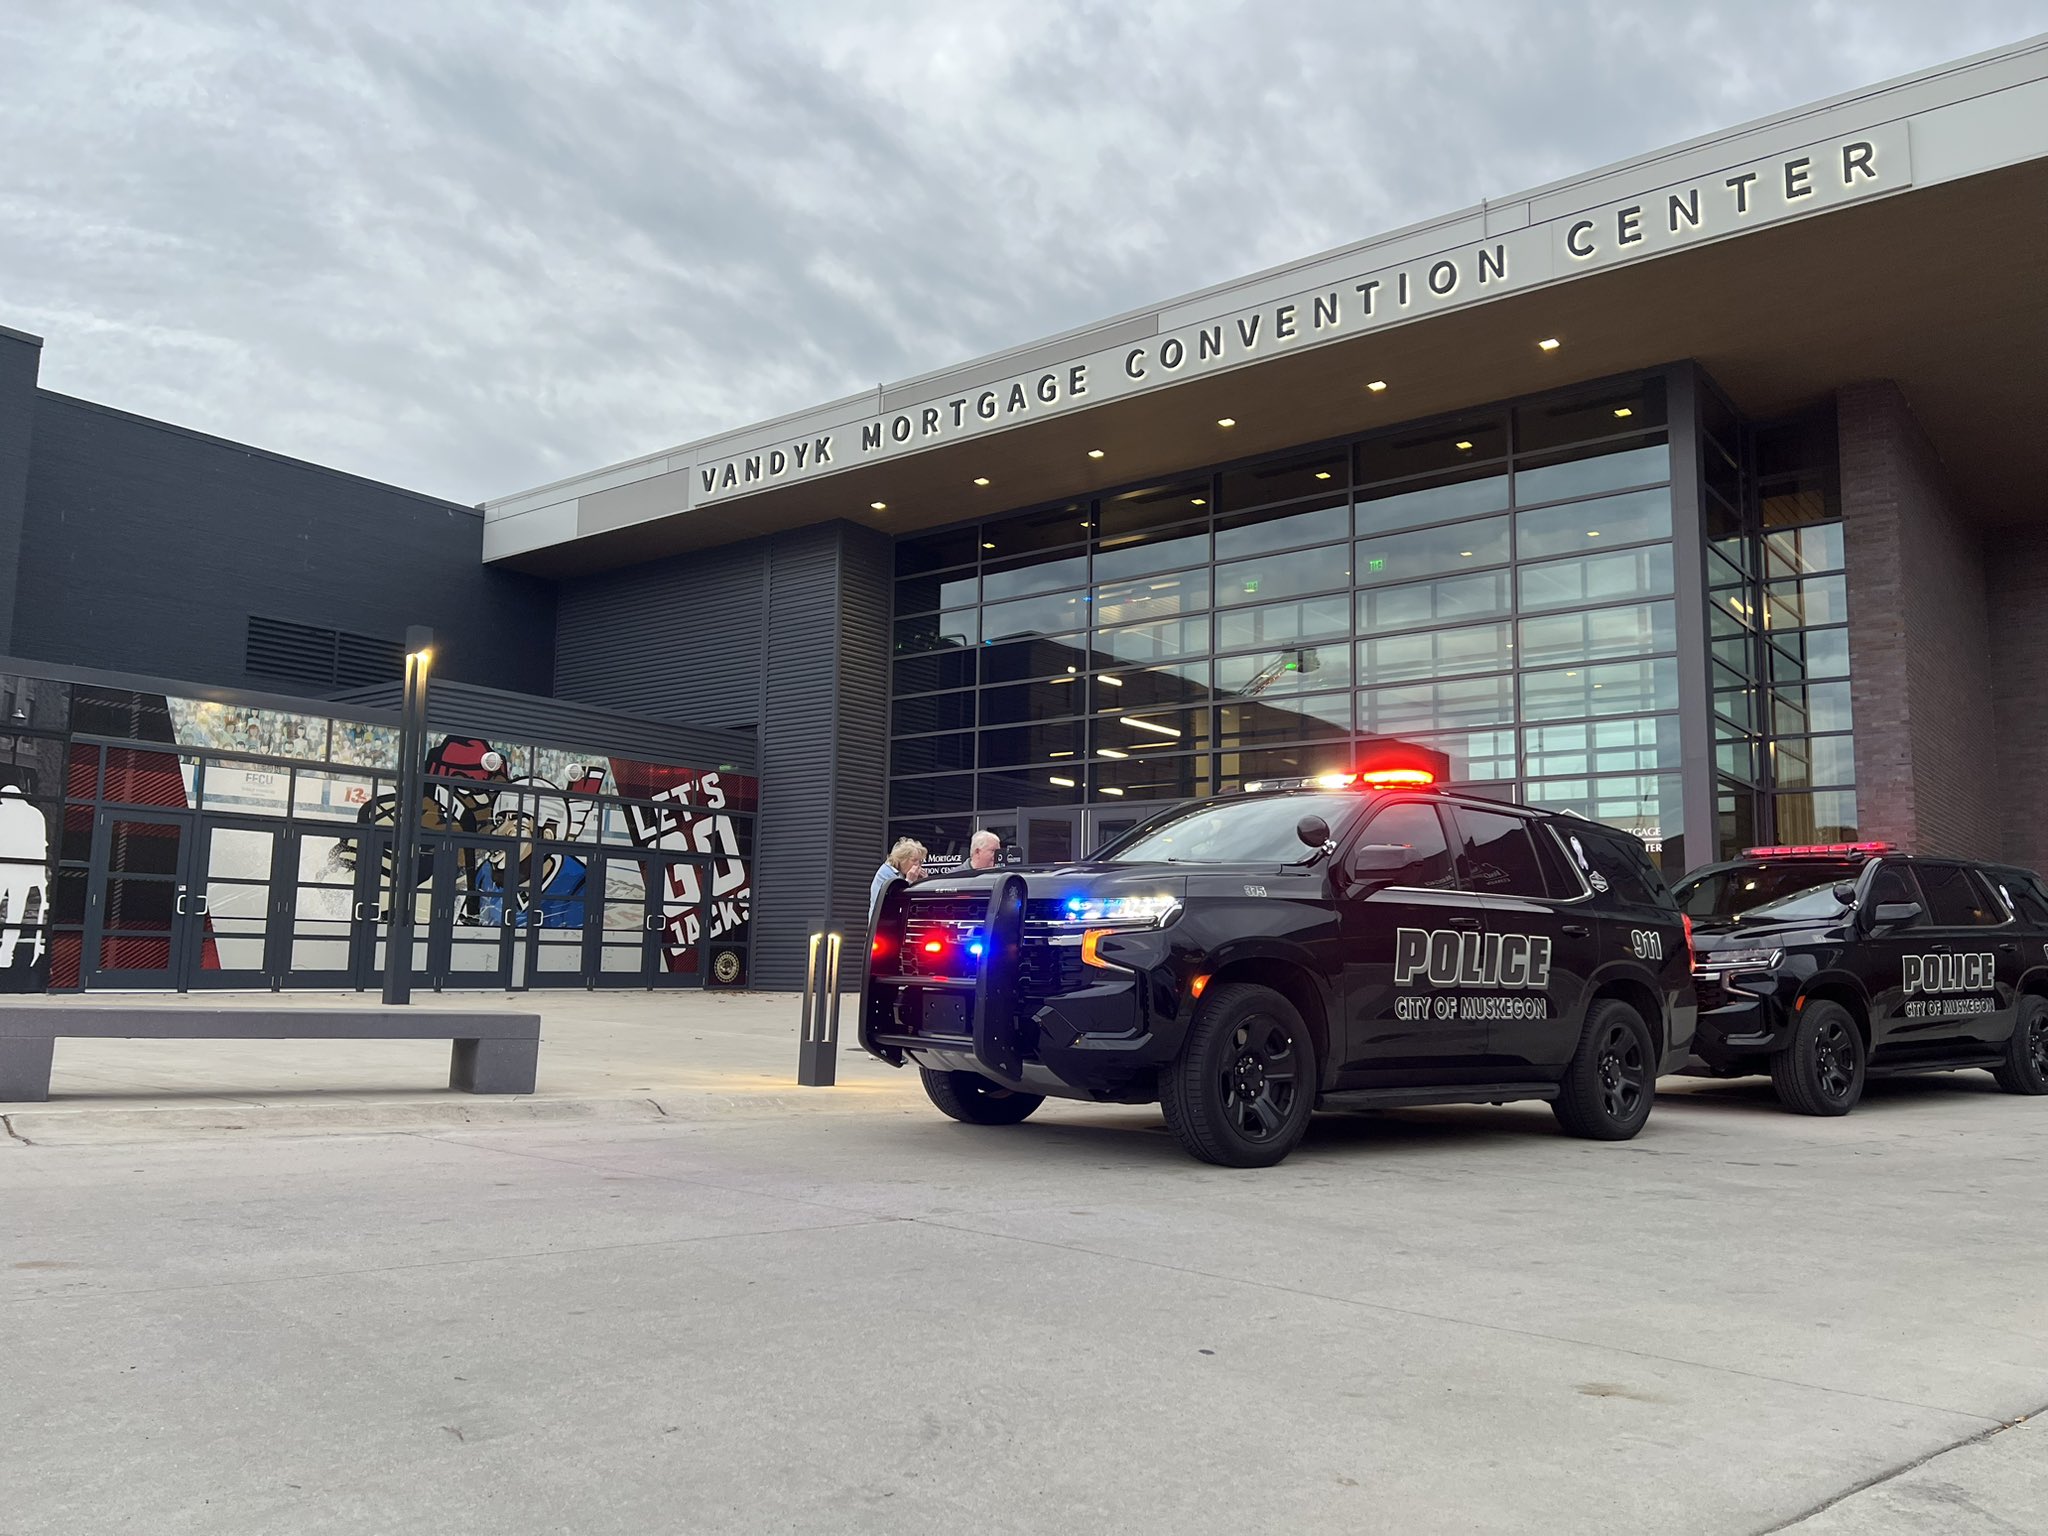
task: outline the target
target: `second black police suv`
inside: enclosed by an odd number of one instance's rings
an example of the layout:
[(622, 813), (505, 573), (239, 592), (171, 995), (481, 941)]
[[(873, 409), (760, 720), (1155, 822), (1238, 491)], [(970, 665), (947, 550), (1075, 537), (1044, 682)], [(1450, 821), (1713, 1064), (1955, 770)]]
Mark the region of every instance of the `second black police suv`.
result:
[(987, 1125), (1021, 1122), (1050, 1095), (1102, 1102), (1161, 1102), (1169, 1128), (1196, 1158), (1237, 1167), (1276, 1164), (1299, 1142), (1314, 1109), (1547, 1099), (1566, 1131), (1599, 1140), (1632, 1138), (1650, 1115), (1656, 1077), (1687, 1058), (1694, 1017), (1687, 929), (1642, 844), (1626, 833), (1581, 819), (1433, 792), (1427, 770), (1400, 768), (1261, 787), (1160, 812), (1081, 864), (891, 884), (878, 903), (860, 1023), (862, 1045), (890, 1063), (918, 1065), (931, 1099), (953, 1118)]
[(1696, 1056), (1709, 1075), (1735, 1076), (1767, 1072), (1784, 1107), (1810, 1115), (1844, 1115), (1857, 1104), (1869, 1076), (1987, 1067), (2006, 1092), (2048, 1094), (2048, 892), (2030, 871), (1971, 861), (1907, 856), (1889, 843), (1865, 843), (1751, 848), (1740, 859), (1696, 871), (1678, 886), (1678, 899), (1695, 926), (1699, 1009)]

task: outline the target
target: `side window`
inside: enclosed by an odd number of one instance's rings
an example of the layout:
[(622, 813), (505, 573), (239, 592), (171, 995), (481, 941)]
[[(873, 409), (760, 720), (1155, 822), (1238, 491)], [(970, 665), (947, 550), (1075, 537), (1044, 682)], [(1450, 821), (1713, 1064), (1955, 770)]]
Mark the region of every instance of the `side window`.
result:
[(1551, 828), (1539, 823), (1531, 823), (1529, 829), (1543, 872), (1547, 894), (1554, 899), (1571, 900), (1583, 896), (1588, 889)]
[(1635, 905), (1662, 906), (1666, 900), (1662, 880), (1639, 846), (1626, 843), (1619, 838), (1585, 829), (1574, 829), (1566, 834), (1566, 842), (1596, 893), (1611, 894), (1614, 899)]
[(1458, 806), (1451, 809), (1463, 843), (1456, 863), (1461, 883), (1471, 890), (1542, 897), (1549, 893), (1526, 823), (1522, 818)]
[(1922, 863), (1917, 868), (1919, 882), (1926, 896), (1930, 921), (1936, 926), (1967, 927), (1995, 925), (2005, 920), (1989, 893), (1976, 882), (1968, 869), (1959, 865)]
[[(1882, 862), (1873, 876), (1866, 901), (1870, 910), (1883, 903), (1910, 903), (1924, 905), (1923, 898), (1907, 867), (1894, 862)], [(1908, 924), (1893, 927), (1911, 927), (1925, 924), (1925, 913)]]
[(1404, 845), (1412, 850), (1410, 862), (1389, 880), (1389, 884), (1412, 887), (1453, 888), (1452, 858), (1435, 804), (1420, 802), (1403, 802), (1384, 808), (1373, 818), (1361, 840), (1366, 843)]
[(2037, 927), (2048, 927), (2048, 900), (2035, 878), (2015, 872), (2001, 877), (2000, 888), (2022, 921)]

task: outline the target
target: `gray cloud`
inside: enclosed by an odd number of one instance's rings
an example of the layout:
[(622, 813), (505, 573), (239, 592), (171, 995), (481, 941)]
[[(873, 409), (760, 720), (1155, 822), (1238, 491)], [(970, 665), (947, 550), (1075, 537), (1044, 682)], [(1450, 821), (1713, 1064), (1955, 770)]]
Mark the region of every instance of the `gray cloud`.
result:
[(0, 10), (0, 51), (12, 59), (0, 113), (0, 323), (46, 334), (45, 386), (467, 502), (505, 493), (914, 374), (2048, 27), (2048, 4), (2023, 0), (1787, 0), (1625, 8), (1568, 0), (1426, 4), (1080, 0), (977, 4), (787, 0), (749, 8), (625, 0), (568, 4), (80, 4)]

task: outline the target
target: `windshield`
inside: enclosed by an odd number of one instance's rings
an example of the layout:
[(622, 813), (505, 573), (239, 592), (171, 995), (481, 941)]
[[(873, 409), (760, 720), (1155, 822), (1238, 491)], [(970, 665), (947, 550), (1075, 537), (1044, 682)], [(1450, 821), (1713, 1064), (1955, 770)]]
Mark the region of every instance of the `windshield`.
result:
[(1363, 803), (1355, 791), (1318, 794), (1285, 794), (1206, 802), (1170, 811), (1139, 828), (1099, 856), (1109, 862), (1290, 863), (1306, 859), (1312, 851), (1297, 836), (1295, 826), (1304, 816), (1319, 815), (1335, 830)]
[(1836, 898), (1832, 884), (1803, 891), (1753, 907), (1738, 915), (1737, 922), (1770, 921), (1831, 920), (1841, 915), (1847, 905)]
[(1818, 891), (1826, 910), (1772, 911), (1771, 917), (1831, 916), (1840, 909), (1828, 893), (1836, 883), (1856, 883), (1863, 866), (1838, 860), (1801, 860), (1748, 864), (1706, 873), (1681, 885), (1677, 894), (1683, 912), (1697, 919), (1731, 919), (1768, 905), (1775, 907), (1803, 894)]

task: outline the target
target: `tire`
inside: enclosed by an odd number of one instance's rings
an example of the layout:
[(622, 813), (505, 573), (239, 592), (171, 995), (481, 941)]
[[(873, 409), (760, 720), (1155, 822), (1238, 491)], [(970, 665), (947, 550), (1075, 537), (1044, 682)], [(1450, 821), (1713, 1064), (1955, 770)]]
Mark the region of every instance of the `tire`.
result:
[(1865, 1086), (1867, 1053), (1860, 1029), (1851, 1013), (1838, 1003), (1822, 1000), (1810, 1002), (1801, 1010), (1788, 1048), (1771, 1058), (1770, 1073), (1775, 1092), (1786, 1110), (1817, 1117), (1846, 1115), (1859, 1101)]
[(1998, 1086), (2007, 1093), (2034, 1096), (2048, 1094), (2048, 1003), (2038, 996), (2026, 995), (2019, 1000), (2015, 1028), (2008, 1043), (2005, 1061), (1992, 1071)]
[(1596, 1000), (1589, 1015), (1578, 1047), (1560, 1083), (1560, 1095), (1550, 1106), (1559, 1124), (1568, 1134), (1587, 1139), (1617, 1141), (1632, 1139), (1641, 1130), (1653, 1107), (1658, 1057), (1650, 1027), (1632, 1006), (1616, 998)]
[(1231, 983), (1209, 989), (1177, 1059), (1160, 1074), (1161, 1105), (1168, 1127), (1186, 1151), (1199, 1160), (1227, 1167), (1266, 1167), (1279, 1163), (1301, 1142), (1314, 1107), (1318, 1082), (1313, 1040), (1297, 1009), (1277, 991), (1251, 984)]
[(1042, 1105), (1044, 1097), (1008, 1089), (974, 1072), (939, 1071), (921, 1067), (920, 1072), (924, 1088), (934, 1105), (951, 1118), (964, 1123), (983, 1125), (1012, 1125), (1024, 1121)]

